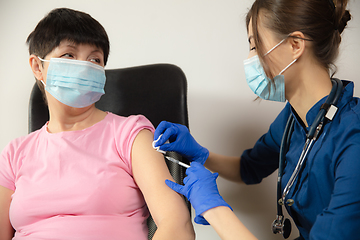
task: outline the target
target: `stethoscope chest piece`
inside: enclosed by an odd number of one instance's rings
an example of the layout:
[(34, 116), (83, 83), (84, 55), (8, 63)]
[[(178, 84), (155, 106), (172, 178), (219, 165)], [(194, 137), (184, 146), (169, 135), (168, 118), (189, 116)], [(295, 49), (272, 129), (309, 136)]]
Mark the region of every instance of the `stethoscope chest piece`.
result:
[(274, 234), (278, 234), (278, 233), (283, 235), (284, 239), (286, 239), (290, 236), (291, 230), (291, 223), (289, 219), (287, 218), (284, 219), (284, 216), (281, 216), (277, 215), (277, 217), (272, 224), (272, 230)]

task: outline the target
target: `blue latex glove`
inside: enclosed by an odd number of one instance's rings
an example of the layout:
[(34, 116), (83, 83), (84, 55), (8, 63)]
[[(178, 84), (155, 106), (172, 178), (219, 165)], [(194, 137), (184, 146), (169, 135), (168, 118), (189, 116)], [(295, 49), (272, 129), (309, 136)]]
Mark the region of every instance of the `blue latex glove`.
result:
[[(154, 136), (154, 140), (159, 140), (154, 144), (155, 148), (160, 146), (160, 150), (165, 151), (173, 151), (177, 152), (188, 159), (190, 161), (195, 161), (204, 164), (207, 159), (209, 155), (209, 151), (197, 143), (190, 133), (187, 127), (183, 125), (162, 121), (158, 126), (155, 131)], [(165, 143), (168, 139), (170, 143)], [(163, 135), (158, 139), (161, 134)]]
[(173, 182), (169, 180), (165, 181), (168, 186), (175, 191), (183, 195), (188, 199), (195, 210), (196, 215), (194, 219), (195, 223), (206, 225), (210, 225), (206, 220), (201, 214), (210, 209), (216, 207), (220, 206), (224, 206), (229, 207), (232, 211), (232, 208), (225, 201), (221, 196), (218, 191), (216, 180), (218, 176), (218, 173), (212, 173), (208, 170), (202, 165), (196, 162), (192, 162), (191, 167), (186, 170), (187, 177), (184, 178), (184, 186)]

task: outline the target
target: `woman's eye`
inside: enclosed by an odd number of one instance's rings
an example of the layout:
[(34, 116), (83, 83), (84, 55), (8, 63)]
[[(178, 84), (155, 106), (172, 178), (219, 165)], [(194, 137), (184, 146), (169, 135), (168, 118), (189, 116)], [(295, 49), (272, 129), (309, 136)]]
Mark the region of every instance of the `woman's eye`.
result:
[(73, 55), (69, 53), (66, 53), (64, 54), (60, 57), (70, 58), (74, 58), (74, 56)]
[(99, 64), (101, 63), (101, 60), (98, 58), (93, 58), (89, 60), (91, 61), (91, 62)]
[(252, 47), (251, 49), (250, 47), (250, 51), (256, 50), (256, 47)]

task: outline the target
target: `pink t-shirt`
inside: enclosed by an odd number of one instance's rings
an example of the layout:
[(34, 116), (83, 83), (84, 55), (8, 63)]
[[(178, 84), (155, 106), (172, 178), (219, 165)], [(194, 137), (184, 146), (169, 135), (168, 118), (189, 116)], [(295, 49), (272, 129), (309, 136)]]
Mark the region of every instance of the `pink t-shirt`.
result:
[(131, 150), (134, 139), (140, 130), (147, 129), (154, 131), (152, 124), (143, 116), (122, 117), (109, 113), (103, 120), (84, 130), (64, 132), (52, 134), (47, 131), (47, 125), (36, 131), (24, 137), (13, 140), (3, 151), (0, 158), (0, 185), (15, 191), (13, 195), (10, 210), (10, 220), (16, 232), (15, 239), (37, 240), (42, 239), (82, 239), (86, 240), (113, 239), (147, 239), (147, 230), (146, 220), (149, 214), (142, 194), (133, 178), (131, 160)]

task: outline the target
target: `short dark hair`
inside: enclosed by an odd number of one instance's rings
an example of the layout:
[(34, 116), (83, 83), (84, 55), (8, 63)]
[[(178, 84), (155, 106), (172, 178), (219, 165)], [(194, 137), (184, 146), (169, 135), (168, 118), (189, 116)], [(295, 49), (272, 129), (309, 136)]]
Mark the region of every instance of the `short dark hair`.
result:
[[(260, 0), (256, 0), (252, 6), (246, 17), (246, 27), (253, 29), (253, 36), (258, 55), (266, 72), (272, 77), (268, 69), (263, 60), (264, 51), (261, 39), (258, 32), (258, 20), (260, 15), (264, 20), (264, 25), (277, 35), (279, 39), (283, 39), (293, 32), (298, 31), (302, 32), (306, 37), (312, 41), (313, 47), (313, 52), (316, 58), (321, 65), (328, 70), (332, 69), (334, 74), (336, 68), (334, 61), (338, 55), (341, 39), (341, 35), (351, 17), (350, 13), (346, 8), (348, 0)], [(249, 26), (250, 20), (252, 18), (252, 26)]]
[(61, 41), (68, 40), (77, 44), (89, 44), (94, 45), (102, 50), (104, 55), (104, 64), (106, 65), (109, 53), (109, 40), (106, 32), (102, 25), (88, 14), (83, 12), (67, 8), (57, 8), (48, 13), (37, 25), (33, 32), (31, 32), (26, 41), (29, 47), (29, 55), (33, 54), (43, 58), (58, 46), (60, 45)]

